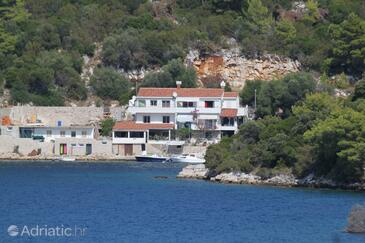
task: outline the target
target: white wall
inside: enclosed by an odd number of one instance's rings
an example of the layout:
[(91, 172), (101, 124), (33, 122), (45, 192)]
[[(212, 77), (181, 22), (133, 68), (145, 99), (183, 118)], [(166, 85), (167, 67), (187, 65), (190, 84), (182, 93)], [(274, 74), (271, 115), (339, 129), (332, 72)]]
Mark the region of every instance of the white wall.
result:
[[(143, 123), (143, 117), (146, 116), (150, 116), (150, 123), (159, 123), (159, 124), (163, 123), (163, 116), (169, 116), (170, 118), (170, 124), (174, 124), (174, 118), (175, 116), (171, 114), (150, 114), (147, 113), (143, 114), (137, 114), (136, 117), (136, 122), (139, 123)], [(148, 112), (148, 111), (149, 110), (145, 111)]]
[[(71, 133), (72, 131), (76, 131), (76, 137), (74, 138), (81, 138), (90, 139), (94, 138), (94, 128), (51, 128), (43, 127), (41, 128), (35, 128), (34, 131), (34, 136), (43, 136), (45, 139), (45, 141), (49, 141), (52, 139), (59, 138), (63, 138), (60, 134), (61, 131), (65, 131), (65, 137), (67, 138), (71, 138)], [(49, 130), (53, 131), (51, 136), (47, 136), (47, 131)], [(82, 131), (86, 131), (86, 136), (82, 136)]]

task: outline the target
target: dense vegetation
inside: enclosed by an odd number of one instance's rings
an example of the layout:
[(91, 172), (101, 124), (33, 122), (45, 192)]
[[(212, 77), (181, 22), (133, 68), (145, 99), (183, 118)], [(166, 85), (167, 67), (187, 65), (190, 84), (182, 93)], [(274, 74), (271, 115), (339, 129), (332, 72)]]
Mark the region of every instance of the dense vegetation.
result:
[[(252, 86), (260, 87), (257, 102), (257, 120), (249, 121), (242, 126), (238, 134), (232, 137), (223, 139), (221, 143), (209, 147), (207, 153), (207, 166), (218, 172), (227, 171), (236, 171), (253, 172), (264, 177), (268, 177), (283, 173), (294, 173), (298, 178), (313, 173), (317, 176), (323, 176), (342, 182), (356, 182), (364, 179), (365, 151), (365, 103), (364, 80), (359, 81), (355, 87), (355, 91), (352, 96), (345, 98), (337, 98), (329, 94), (331, 89), (327, 88), (325, 92), (320, 85), (313, 86), (313, 81), (309, 78), (300, 80), (300, 84), (306, 88), (294, 89), (294, 93), (287, 90), (298, 85), (298, 79), (307, 76), (302, 74), (297, 74), (272, 83), (264, 82), (252, 83), (244, 88), (241, 95), (248, 100), (252, 97)], [(259, 94), (265, 93), (268, 88), (272, 90), (269, 101)], [(287, 104), (295, 104), (289, 108)], [(283, 111), (278, 114), (277, 109)]]
[[(365, 3), (361, 0), (307, 0), (304, 8), (293, 6), (291, 0), (163, 0), (158, 3), (152, 3), (146, 0), (65, 0), (61, 1), (47, 0), (5, 0), (0, 3), (0, 80), (11, 92), (12, 103), (32, 103), (40, 105), (62, 105), (65, 100), (83, 100), (87, 98), (89, 88), (80, 77), (84, 55), (92, 56), (96, 47), (102, 45), (102, 62), (100, 66), (109, 70), (109, 78), (102, 81), (108, 87), (115, 88), (115, 92), (129, 93), (132, 86), (125, 85), (125, 76), (119, 79), (111, 78), (113, 70), (119, 73), (141, 69), (155, 69), (165, 66), (163, 73), (153, 73), (147, 76), (142, 85), (172, 86), (176, 78), (183, 80), (185, 86), (195, 86), (195, 71), (180, 64), (190, 49), (197, 49), (203, 54), (208, 54), (231, 45), (231, 38), (235, 39), (246, 56), (255, 56), (270, 53), (288, 56), (301, 62), (305, 69), (312, 70), (329, 75), (341, 73), (354, 76), (354, 80), (360, 79), (365, 67), (364, 61), (365, 51)], [(99, 83), (94, 81), (91, 90), (104, 99), (126, 100), (114, 94), (105, 96), (99, 88), (92, 88)], [(94, 80), (100, 79), (101, 71), (97, 71)]]

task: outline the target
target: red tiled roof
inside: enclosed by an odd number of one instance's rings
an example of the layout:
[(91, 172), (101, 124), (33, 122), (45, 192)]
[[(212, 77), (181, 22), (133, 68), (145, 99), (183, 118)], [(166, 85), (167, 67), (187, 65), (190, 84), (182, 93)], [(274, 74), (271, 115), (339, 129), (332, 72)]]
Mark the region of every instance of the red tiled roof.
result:
[(176, 89), (177, 88), (145, 88), (141, 87), (138, 92), (138, 96), (147, 97), (172, 97), (174, 91), (175, 93)]
[(139, 89), (138, 96), (147, 97), (172, 97), (174, 92), (176, 92), (178, 97), (221, 97), (224, 91), (222, 89), (212, 88), (143, 88), (143, 87)]
[(234, 98), (238, 97), (238, 92), (224, 92), (224, 97), (230, 97)]
[(236, 117), (237, 115), (237, 109), (231, 109), (225, 108), (227, 109), (222, 109), (221, 112), (220, 116), (223, 117)]
[(133, 121), (118, 121), (120, 122), (116, 122), (113, 128), (115, 130), (142, 130), (144, 131), (150, 129), (172, 129), (174, 128), (174, 124), (167, 124), (143, 123), (137, 123)]

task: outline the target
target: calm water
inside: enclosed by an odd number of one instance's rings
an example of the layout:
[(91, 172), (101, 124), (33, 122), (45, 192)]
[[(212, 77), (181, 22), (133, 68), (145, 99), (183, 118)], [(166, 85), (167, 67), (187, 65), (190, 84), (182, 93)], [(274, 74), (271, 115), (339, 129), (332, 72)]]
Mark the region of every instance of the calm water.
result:
[[(0, 163), (0, 242), (169, 242), (352, 242), (365, 242), (365, 235), (350, 235), (342, 232), (347, 222), (347, 216), (352, 205), (365, 202), (365, 194), (330, 190), (291, 189), (240, 185), (227, 185), (191, 180), (178, 180), (174, 178), (180, 169), (180, 165), (126, 163), (122, 164), (95, 164), (85, 163), (61, 164), (44, 162), (28, 164), (18, 162)], [(19, 230), (23, 230), (25, 225), (29, 229), (37, 226), (45, 228), (56, 227), (72, 228), (76, 226), (79, 230), (77, 235), (67, 236), (46, 236), (30, 237), (26, 235), (8, 236), (8, 225), (17, 225)], [(168, 179), (156, 179), (155, 176), (168, 176)], [(80, 235), (81, 229), (85, 229), (84, 235)]]

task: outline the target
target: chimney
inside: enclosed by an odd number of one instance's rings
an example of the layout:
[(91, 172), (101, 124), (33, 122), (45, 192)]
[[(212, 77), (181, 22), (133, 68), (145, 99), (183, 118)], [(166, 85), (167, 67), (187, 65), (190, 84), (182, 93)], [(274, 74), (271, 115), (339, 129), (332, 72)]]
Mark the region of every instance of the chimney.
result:
[(181, 88), (182, 82), (183, 81), (176, 81), (176, 85), (178, 89)]

